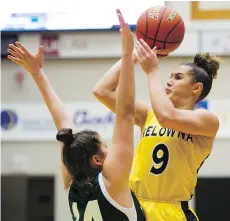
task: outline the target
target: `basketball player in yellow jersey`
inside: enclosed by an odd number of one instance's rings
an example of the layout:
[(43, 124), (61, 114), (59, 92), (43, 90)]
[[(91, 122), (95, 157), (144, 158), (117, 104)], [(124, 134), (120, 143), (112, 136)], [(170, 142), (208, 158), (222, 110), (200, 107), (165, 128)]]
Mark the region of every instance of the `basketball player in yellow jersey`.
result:
[[(211, 89), (213, 80), (216, 76), (219, 68), (219, 63), (217, 59), (211, 57), (208, 53), (196, 55), (193, 62), (187, 62), (180, 65), (177, 69), (172, 72), (165, 88), (162, 86), (160, 72), (159, 63), (155, 52), (148, 47), (142, 39), (136, 44), (137, 57), (133, 56), (134, 63), (138, 60), (147, 76), (151, 104), (151, 108), (142, 102), (136, 100), (136, 109), (135, 124), (140, 127), (142, 133), (140, 142), (135, 154), (130, 183), (132, 189), (135, 193), (145, 212), (148, 221), (194, 221), (198, 220), (197, 216), (192, 212), (188, 206), (188, 202), (193, 194), (197, 179), (197, 173), (202, 164), (211, 152), (214, 139), (218, 130), (219, 124), (218, 118), (208, 111), (201, 109), (195, 109), (195, 104), (206, 97), (209, 93)], [(115, 111), (116, 93), (120, 69), (120, 60), (109, 70), (97, 84), (94, 90), (94, 95), (104, 104), (113, 111)]]

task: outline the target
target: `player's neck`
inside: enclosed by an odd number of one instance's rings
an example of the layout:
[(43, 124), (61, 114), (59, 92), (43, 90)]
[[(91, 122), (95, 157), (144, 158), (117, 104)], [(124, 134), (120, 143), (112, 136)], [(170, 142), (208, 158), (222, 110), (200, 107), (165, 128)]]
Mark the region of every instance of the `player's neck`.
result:
[(173, 103), (175, 108), (185, 110), (194, 110), (195, 104), (193, 101), (189, 100), (185, 100), (181, 101), (182, 100), (174, 102)]

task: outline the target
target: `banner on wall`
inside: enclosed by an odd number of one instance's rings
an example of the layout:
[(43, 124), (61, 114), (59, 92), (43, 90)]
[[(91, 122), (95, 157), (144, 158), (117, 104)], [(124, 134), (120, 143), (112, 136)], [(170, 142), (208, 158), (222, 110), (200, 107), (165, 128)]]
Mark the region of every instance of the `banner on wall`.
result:
[(60, 58), (97, 58), (120, 57), (121, 55), (121, 43), (119, 34), (118, 30), (117, 32), (106, 32), (102, 34), (103, 33), (81, 33), (77, 32), (73, 33), (72, 32), (68, 33), (60, 33), (59, 38), (59, 43), (58, 45), (60, 54)]
[(59, 55), (59, 51), (58, 44), (59, 38), (58, 34), (41, 34), (40, 37), (40, 45), (44, 46), (43, 47), (43, 50), (45, 58), (57, 58)]
[[(1, 111), (1, 133), (3, 141), (32, 141), (36, 140), (41, 141), (52, 141), (56, 139), (56, 135), (57, 131), (55, 127), (51, 116), (46, 106), (41, 104), (2, 104)], [(78, 102), (76, 103), (66, 104), (65, 107), (68, 112), (72, 114), (74, 123), (76, 126), (77, 130), (90, 129), (95, 130), (101, 134), (104, 139), (110, 139), (113, 133), (114, 117), (115, 115), (109, 110), (101, 104), (97, 102)]]
[[(57, 131), (55, 127), (51, 116), (46, 106), (42, 104), (2, 104), (1, 113), (1, 139), (4, 141), (55, 141)], [(76, 126), (77, 130), (90, 129), (95, 130), (101, 134), (103, 138), (109, 140), (112, 138), (115, 115), (109, 110), (101, 104), (97, 102), (78, 102), (65, 104), (66, 109), (73, 117), (73, 121)], [(196, 107), (207, 109), (216, 115), (219, 119), (220, 125), (217, 138), (230, 138), (230, 100), (213, 100), (209, 101), (203, 101)]]

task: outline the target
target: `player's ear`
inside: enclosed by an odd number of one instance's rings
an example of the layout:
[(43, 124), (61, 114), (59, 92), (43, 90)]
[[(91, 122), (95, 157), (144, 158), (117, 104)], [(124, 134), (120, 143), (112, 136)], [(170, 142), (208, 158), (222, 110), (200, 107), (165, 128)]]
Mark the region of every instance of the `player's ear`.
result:
[(93, 166), (99, 167), (103, 165), (103, 162), (104, 160), (101, 155), (97, 154), (96, 154), (92, 156), (92, 160)]
[(201, 93), (203, 89), (203, 84), (200, 82), (198, 82), (194, 84), (193, 89), (193, 94), (196, 95)]

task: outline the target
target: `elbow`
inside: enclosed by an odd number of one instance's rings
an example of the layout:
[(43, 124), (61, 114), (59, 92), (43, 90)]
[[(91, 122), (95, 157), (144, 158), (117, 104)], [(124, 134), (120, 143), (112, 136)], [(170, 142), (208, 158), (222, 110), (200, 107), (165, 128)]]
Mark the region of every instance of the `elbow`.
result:
[(161, 125), (159, 126), (166, 128), (170, 126), (170, 122), (172, 121), (173, 117), (173, 113), (161, 113), (160, 115), (156, 116), (157, 119), (159, 124)]
[(135, 104), (136, 103), (131, 103), (133, 104), (129, 104), (123, 105), (123, 107), (117, 110), (119, 111), (121, 116), (123, 116), (123, 118), (128, 119), (134, 119), (136, 113)]
[(160, 116), (162, 117), (157, 117), (157, 120), (161, 127), (162, 127), (166, 128), (167, 126), (166, 127), (168, 120), (169, 119), (165, 116)]
[(97, 98), (102, 98), (106, 96), (106, 92), (102, 89), (101, 88), (96, 86), (93, 90), (93, 95)]

